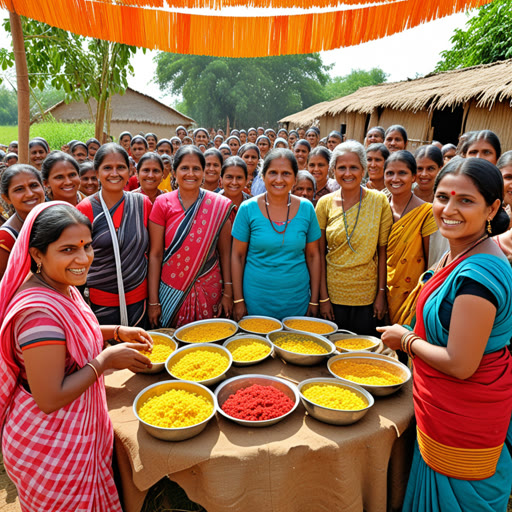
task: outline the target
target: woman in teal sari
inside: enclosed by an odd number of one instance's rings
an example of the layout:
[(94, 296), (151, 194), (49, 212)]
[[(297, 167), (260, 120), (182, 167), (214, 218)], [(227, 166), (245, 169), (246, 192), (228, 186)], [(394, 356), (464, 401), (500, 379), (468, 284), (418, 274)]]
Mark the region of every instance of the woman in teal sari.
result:
[(512, 402), (512, 359), (506, 347), (512, 335), (512, 272), (508, 261), (490, 237), (504, 232), (508, 226), (508, 217), (502, 207), (503, 181), (497, 167), (484, 160), (455, 158), (443, 168), (436, 180), (433, 213), (442, 235), (449, 240), (450, 250), (441, 260), (434, 274), (421, 290), (416, 309), (416, 323), (413, 333), (397, 324), (379, 329), (383, 333), (382, 340), (393, 349), (402, 349), (413, 359), (414, 379), (413, 395), (417, 425), (417, 441), (403, 511), (462, 512), (505, 512), (512, 486), (512, 460), (510, 451)]

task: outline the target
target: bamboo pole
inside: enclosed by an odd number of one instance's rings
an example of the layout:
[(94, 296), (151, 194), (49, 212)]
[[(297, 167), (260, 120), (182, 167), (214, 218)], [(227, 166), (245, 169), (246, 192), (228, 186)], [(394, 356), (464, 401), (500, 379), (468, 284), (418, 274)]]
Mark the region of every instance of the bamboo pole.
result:
[(28, 146), (29, 141), (30, 119), (30, 91), (28, 77), (28, 73), (23, 33), (20, 16), (14, 12), (10, 12), (10, 22), (17, 78), (18, 121), (18, 153), (19, 163), (29, 163)]

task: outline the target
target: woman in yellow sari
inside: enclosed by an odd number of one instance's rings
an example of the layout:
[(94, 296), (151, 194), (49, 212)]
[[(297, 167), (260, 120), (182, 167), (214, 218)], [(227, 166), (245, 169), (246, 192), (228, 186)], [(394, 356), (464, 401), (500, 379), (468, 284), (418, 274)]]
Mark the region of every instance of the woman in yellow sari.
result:
[(384, 180), (387, 188), (391, 193), (390, 205), (393, 213), (393, 223), (388, 241), (387, 252), (387, 291), (388, 313), (392, 323), (409, 324), (414, 312), (409, 306), (407, 300), (412, 291), (416, 286), (420, 277), (427, 268), (430, 235), (438, 230), (432, 212), (432, 204), (425, 202), (413, 193), (412, 186), (416, 179), (417, 168), (415, 159), (410, 152), (402, 150), (392, 154), (385, 163), (384, 172)]

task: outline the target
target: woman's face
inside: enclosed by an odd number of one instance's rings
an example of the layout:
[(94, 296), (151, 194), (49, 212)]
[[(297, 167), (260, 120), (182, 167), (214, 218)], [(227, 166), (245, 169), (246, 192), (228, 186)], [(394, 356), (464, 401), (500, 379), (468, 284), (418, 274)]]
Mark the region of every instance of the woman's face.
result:
[(115, 195), (122, 195), (124, 187), (128, 181), (130, 172), (129, 167), (120, 153), (110, 153), (105, 156), (97, 171), (98, 171), (98, 178), (104, 192)]
[(214, 147), (218, 149), (222, 143), (223, 141), (224, 140), (220, 137), (214, 139)]
[(327, 141), (327, 148), (331, 151), (333, 151), (341, 142), (341, 140), (336, 137), (329, 137)]
[(232, 150), (225, 148), (221, 148), (220, 151), (223, 157), (223, 160), (225, 160), (231, 156), (232, 156), (231, 151)]
[(297, 182), (293, 189), (292, 193), (297, 196), (305, 198), (312, 202), (314, 198), (314, 188), (313, 184), (309, 179), (305, 178)]
[(148, 145), (148, 151), (153, 152), (154, 152), (156, 148), (157, 141), (153, 136), (149, 136), (146, 138)]
[(306, 135), (306, 139), (310, 144), (313, 150), (318, 144), (319, 138), (315, 131), (308, 131)]
[(368, 131), (366, 138), (366, 145), (369, 146), (370, 144), (377, 143), (382, 143), (384, 142), (384, 138), (382, 136), (381, 131), (372, 129)]
[(242, 132), (239, 137), (242, 145), (246, 143), (247, 141), (247, 134)]
[(417, 159), (417, 183), (420, 190), (424, 192), (429, 192), (433, 191), (436, 176), (439, 172), (440, 168), (434, 161), (426, 157)]
[(261, 158), (264, 158), (270, 149), (270, 145), (268, 140), (266, 139), (260, 139), (260, 140), (257, 144), (258, 147), (260, 152)]
[(334, 171), (336, 180), (344, 192), (348, 193), (359, 189), (363, 176), (364, 170), (360, 162), (358, 155), (354, 153), (344, 153), (337, 158)]
[(187, 134), (186, 130), (182, 129), (178, 129), (176, 133), (177, 137), (179, 137), (183, 142), (183, 138), (188, 135)]
[(8, 195), (1, 195), (6, 203), (11, 204), (22, 219), (25, 219), (29, 212), (37, 205), (45, 202), (45, 196), (43, 187), (32, 172), (20, 172), (11, 179), (8, 189)]
[(175, 140), (172, 141), (173, 148), (173, 152), (176, 153), (176, 151), (180, 148), (181, 144), (179, 141)]
[(172, 155), (172, 148), (170, 144), (168, 143), (162, 143), (158, 146), (157, 152), (161, 155), (166, 154), (170, 156)]
[(196, 133), (195, 138), (195, 145), (199, 146), (200, 145), (204, 145), (206, 146), (208, 144), (209, 140), (207, 133), (202, 130), (201, 130)]
[(499, 206), (500, 199), (492, 206), (488, 206), (472, 180), (464, 175), (447, 174), (438, 184), (433, 203), (433, 214), (440, 231), (445, 238), (462, 246), (473, 242), (484, 235), (487, 221), (494, 216)]
[(242, 156), (242, 158), (245, 162), (247, 166), (248, 172), (249, 175), (252, 176), (258, 165), (259, 161), (259, 157), (257, 151), (254, 149), (248, 149)]
[(163, 178), (163, 170), (160, 166), (159, 162), (149, 159), (144, 161), (143, 165), (141, 167), (138, 171), (138, 177), (141, 188), (147, 195), (152, 195), (155, 193)]
[(288, 139), (289, 148), (292, 150), (293, 150), (294, 146), (297, 141), (298, 140), (296, 135), (294, 134), (296, 133), (290, 133)]
[(288, 135), (285, 130), (280, 130), (277, 135), (277, 137), (280, 137), (286, 139), (284, 140), (288, 140)]
[(507, 165), (501, 168), (500, 170), (502, 174), (504, 182), (504, 201), (507, 205), (512, 206), (512, 163), (511, 165)]
[(193, 154), (187, 154), (182, 158), (180, 163), (176, 170), (176, 179), (180, 190), (191, 192), (198, 191), (202, 184), (204, 177), (204, 171), (198, 156)]
[(384, 179), (384, 167), (385, 159), (383, 155), (378, 151), (371, 151), (367, 152), (368, 172), (369, 177), (371, 181), (377, 183)]
[(72, 155), (79, 164), (80, 164), (86, 161), (88, 156), (87, 149), (80, 145), (75, 148)]
[(93, 168), (80, 176), (80, 184), (79, 191), (86, 195), (86, 196), (90, 196), (96, 193), (99, 189), (99, 184), (97, 172)]
[(401, 133), (397, 130), (393, 130), (387, 134), (384, 143), (388, 149), (391, 153), (400, 150), (405, 150), (406, 146), (406, 143)]
[(385, 171), (384, 178), (385, 185), (393, 196), (410, 195), (412, 192), (412, 186), (416, 179), (412, 172), (404, 162), (394, 160), (388, 163)]
[(41, 166), (48, 153), (45, 148), (41, 145), (33, 145), (29, 151), (29, 156), (30, 164), (35, 167), (39, 170), (41, 170)]
[(240, 198), (245, 187), (247, 183), (247, 178), (242, 168), (237, 166), (230, 166), (225, 169), (224, 175), (222, 178), (222, 187), (224, 190), (224, 195), (231, 199)]
[(60, 200), (68, 202), (72, 204), (76, 204), (78, 190), (80, 186), (80, 179), (79, 174), (75, 167), (70, 162), (63, 160), (56, 162), (51, 169), (48, 178), (44, 184), (52, 191), (53, 200)]
[(217, 188), (219, 184), (220, 177), (222, 164), (219, 160), (215, 155), (209, 155), (206, 157), (205, 176), (205, 184)]
[(248, 137), (247, 135), (248, 142), (255, 143), (257, 138), (257, 134), (256, 130), (252, 130), (248, 132)]
[(231, 154), (232, 156), (236, 156), (240, 147), (240, 144), (238, 140), (234, 138), (233, 138), (228, 141), (228, 144), (231, 150)]
[(299, 170), (302, 170), (307, 168), (307, 164), (309, 153), (309, 151), (307, 147), (301, 144), (300, 145), (296, 145), (294, 148), (294, 154), (296, 159), (298, 163)]
[(466, 155), (467, 158), (479, 158), (484, 159), (496, 165), (498, 157), (494, 148), (490, 143), (482, 139), (480, 139), (471, 144), (468, 149)]
[(120, 145), (128, 152), (130, 149), (131, 137), (128, 135), (124, 135), (124, 136), (120, 138)]
[(91, 142), (88, 147), (88, 156), (89, 160), (93, 160), (95, 155), (99, 148), (99, 145), (93, 142)]
[[(308, 167), (308, 171), (312, 174), (315, 179), (317, 186), (319, 190), (323, 188), (326, 184), (328, 179), (328, 174), (329, 164), (326, 159), (319, 155), (314, 155), (309, 158)], [(308, 180), (304, 180), (307, 182)]]
[(301, 128), (297, 129), (297, 130), (299, 137), (299, 139), (303, 139), (305, 138), (305, 134), (306, 132), (304, 128)]
[(456, 149), (449, 149), (444, 153), (443, 158), (444, 164), (448, 163), (450, 160), (456, 156)]
[(295, 183), (295, 175), (290, 161), (285, 158), (275, 158), (269, 165), (263, 178), (267, 192), (271, 196), (287, 196), (291, 191)]
[(143, 155), (147, 152), (147, 150), (145, 146), (142, 142), (135, 142), (135, 143), (131, 145), (131, 152), (135, 162), (138, 162)]
[(268, 131), (270, 132), (264, 134), (270, 139), (271, 143), (272, 144), (273, 144), (276, 138), (276, 136), (275, 132), (271, 131)]

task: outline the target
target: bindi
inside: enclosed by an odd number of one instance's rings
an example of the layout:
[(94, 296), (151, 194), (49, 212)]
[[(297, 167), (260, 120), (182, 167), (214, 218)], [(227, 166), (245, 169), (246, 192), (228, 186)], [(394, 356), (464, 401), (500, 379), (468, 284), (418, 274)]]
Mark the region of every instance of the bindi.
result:
[(455, 191), (451, 191), (451, 195), (454, 196), (456, 195), (456, 192)]

